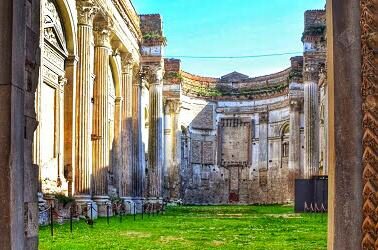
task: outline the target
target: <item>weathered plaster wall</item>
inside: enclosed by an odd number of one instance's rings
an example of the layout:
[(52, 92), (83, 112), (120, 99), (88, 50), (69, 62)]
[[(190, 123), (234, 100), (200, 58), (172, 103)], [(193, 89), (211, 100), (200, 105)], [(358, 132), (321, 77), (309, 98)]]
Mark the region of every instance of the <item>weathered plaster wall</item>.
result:
[(283, 139), (281, 135), (282, 129), (289, 121), (289, 109), (287, 96), (278, 97), (270, 99), (254, 101), (207, 101), (200, 98), (190, 97), (182, 95), (182, 106), (180, 114), (182, 127), (187, 128), (187, 136), (183, 141), (182, 165), (181, 169), (182, 187), (182, 196), (184, 203), (197, 204), (216, 204), (239, 203), (245, 204), (256, 203), (283, 203), (293, 199), (293, 194), (290, 190), (288, 179), (288, 158), (283, 156), (282, 147)]

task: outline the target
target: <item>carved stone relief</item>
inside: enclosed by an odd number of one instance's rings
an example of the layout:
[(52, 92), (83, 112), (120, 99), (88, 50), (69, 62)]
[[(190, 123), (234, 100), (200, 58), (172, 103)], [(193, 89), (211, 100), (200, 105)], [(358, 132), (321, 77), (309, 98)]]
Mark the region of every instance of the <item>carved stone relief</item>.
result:
[(363, 226), (362, 249), (377, 249), (378, 245), (378, 234), (377, 230), (378, 222), (378, 214), (377, 216), (378, 202), (377, 196), (378, 190), (378, 111), (377, 107), (378, 103), (378, 38), (377, 32), (378, 28), (378, 1), (374, 0), (361, 0), (361, 27), (362, 35), (361, 39), (362, 43), (362, 91), (363, 105), (362, 107), (363, 115), (363, 198), (364, 202), (363, 207)]

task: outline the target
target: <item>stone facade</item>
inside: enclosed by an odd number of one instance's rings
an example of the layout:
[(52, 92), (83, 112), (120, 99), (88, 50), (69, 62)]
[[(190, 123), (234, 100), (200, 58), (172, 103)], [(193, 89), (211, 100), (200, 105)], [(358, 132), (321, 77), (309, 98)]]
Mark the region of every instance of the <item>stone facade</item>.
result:
[(376, 226), (376, 161), (377, 79), (373, 77), (377, 67), (376, 0), (327, 0), (327, 61), (325, 60), (324, 11), (310, 11), (305, 13), (304, 56), (292, 58), (290, 68), (274, 75), (254, 78), (235, 72), (220, 78), (199, 77), (182, 71), (178, 60), (162, 60), (165, 43), (160, 15), (137, 16), (130, 1), (124, 0), (101, 1), (25, 0), (2, 0), (0, 4), (1, 29), (0, 78), (0, 167), (1, 171), (0, 182), (0, 229), (2, 233), (0, 249), (38, 249), (38, 191), (48, 193), (64, 193), (76, 198), (77, 203), (98, 202), (100, 214), (104, 213), (103, 206), (113, 195), (119, 196), (127, 203), (140, 209), (145, 197), (152, 204), (160, 203), (162, 198), (200, 204), (237, 203), (273, 203), (291, 200), (293, 182), (295, 178), (329, 173), (329, 249), (375, 249), (377, 240)]
[[(40, 26), (44, 31), (40, 38), (42, 57), (41, 76), (36, 94), (36, 112), (39, 125), (34, 136), (34, 163), (40, 166), (40, 192), (51, 194), (62, 193), (75, 197), (78, 204), (96, 203), (102, 216), (111, 199), (121, 197), (131, 210), (133, 206), (140, 212), (142, 204), (161, 203), (163, 199), (172, 201), (181, 200), (187, 203), (280, 203), (292, 200), (294, 179), (320, 174), (318, 158), (324, 159), (325, 136), (315, 136), (325, 128), (318, 125), (318, 95), (319, 65), (324, 65), (324, 38), (318, 32), (324, 32), (324, 11), (309, 11), (305, 13), (304, 56), (291, 59), (291, 67), (275, 74), (253, 78), (237, 72), (233, 72), (219, 78), (199, 77), (183, 71), (178, 60), (163, 60), (165, 39), (160, 15), (137, 15), (129, 1), (114, 1), (108, 4), (98, 1), (77, 1), (63, 6), (56, 0), (45, 0), (41, 2), (43, 19)], [(322, 89), (324, 94), (326, 83), (323, 76)], [(322, 97), (320, 106), (325, 104)]]
[[(165, 60), (166, 74), (164, 93), (167, 99), (181, 104), (177, 127), (181, 127), (181, 167), (179, 172), (168, 172), (181, 175), (176, 177), (170, 175), (168, 179), (181, 179), (180, 196), (184, 203), (195, 204), (218, 204), (239, 203), (243, 204), (262, 203), (284, 203), (293, 199), (293, 189), (289, 184), (290, 173), (289, 168), (289, 163), (291, 135), (303, 142), (303, 109), (301, 105), (303, 101), (303, 90), (301, 79), (289, 79), (297, 64), (303, 65), (301, 56), (292, 60), (293, 67), (272, 75), (254, 78), (250, 78), (235, 72), (219, 79), (195, 76), (179, 70), (179, 60)], [(290, 131), (290, 121), (293, 112), (298, 112), (297, 131)], [(290, 109), (290, 100), (298, 98), (299, 106), (295, 109)], [(303, 164), (298, 160), (293, 168), (303, 172)], [(301, 152), (295, 152), (303, 158), (303, 149), (297, 149)], [(168, 163), (167, 170), (172, 167)], [(179, 83), (174, 82), (180, 77)]]
[(89, 202), (98, 208), (99, 216), (106, 216), (106, 208), (113, 198), (121, 198), (129, 209), (140, 211), (145, 196), (155, 200), (162, 201), (162, 174), (164, 157), (163, 148), (159, 146), (163, 140), (163, 107), (162, 88), (163, 64), (162, 53), (165, 42), (162, 31), (162, 23), (159, 15), (137, 15), (130, 1), (126, 0), (117, 0), (109, 2), (80, 0), (67, 2), (56, 0), (43, 0), (41, 4), (42, 18), (40, 25), (42, 31), (39, 44), (42, 56), (41, 75), (37, 88), (35, 99), (36, 118), (40, 122), (34, 135), (33, 151), (33, 162), (40, 167), (39, 176), (39, 191), (45, 194), (63, 194), (75, 197), (79, 212), (85, 212)]
[[(176, 133), (175, 143), (181, 138), (181, 147), (173, 151), (174, 156), (181, 150), (181, 171), (169, 171), (178, 168), (171, 162), (172, 152), (166, 153), (165, 165), (166, 173), (165, 184), (167, 199), (181, 198), (184, 203), (196, 204), (257, 203), (282, 203), (292, 201), (294, 193), (294, 179), (299, 178), (311, 178), (317, 175), (327, 175), (328, 168), (326, 163), (327, 155), (327, 81), (325, 75), (326, 42), (325, 35), (325, 10), (305, 11), (305, 28), (302, 39), (304, 46), (303, 57), (291, 57), (291, 67), (275, 74), (253, 78), (237, 72), (233, 72), (219, 78), (197, 76), (181, 70), (180, 61), (173, 59), (165, 60), (165, 79), (164, 94), (166, 101), (180, 103), (181, 107), (174, 127), (181, 127), (181, 135)], [(176, 185), (168, 180), (181, 180), (180, 189), (175, 188), (173, 197), (169, 196)], [(173, 136), (170, 132), (171, 120), (167, 120), (166, 135)]]
[(327, 144), (325, 126), (328, 123), (326, 118), (327, 112), (326, 98), (327, 90), (327, 81), (325, 76), (326, 52), (326, 14), (324, 10), (310, 10), (305, 12), (305, 29), (303, 33), (302, 39), (304, 46), (304, 67), (303, 71), (304, 85), (305, 141), (305, 169), (304, 176), (308, 178), (312, 176), (322, 174), (327, 176), (327, 164), (325, 160), (327, 156)]

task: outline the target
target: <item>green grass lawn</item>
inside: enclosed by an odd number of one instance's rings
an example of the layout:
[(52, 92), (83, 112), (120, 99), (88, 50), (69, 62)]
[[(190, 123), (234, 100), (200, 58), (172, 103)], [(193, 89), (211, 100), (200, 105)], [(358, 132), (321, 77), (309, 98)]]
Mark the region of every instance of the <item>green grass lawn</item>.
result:
[(291, 206), (193, 206), (169, 207), (164, 215), (154, 216), (155, 217), (145, 215), (143, 220), (139, 214), (134, 222), (132, 215), (124, 217), (121, 224), (119, 217), (112, 217), (108, 226), (106, 218), (97, 220), (92, 228), (83, 221), (74, 222), (73, 231), (71, 235), (69, 223), (64, 225), (56, 225), (54, 231), (54, 237), (50, 237), (50, 227), (40, 227), (40, 249), (170, 249), (240, 249), (273, 250), (288, 249), (303, 250), (326, 249), (326, 215), (316, 214), (295, 214)]

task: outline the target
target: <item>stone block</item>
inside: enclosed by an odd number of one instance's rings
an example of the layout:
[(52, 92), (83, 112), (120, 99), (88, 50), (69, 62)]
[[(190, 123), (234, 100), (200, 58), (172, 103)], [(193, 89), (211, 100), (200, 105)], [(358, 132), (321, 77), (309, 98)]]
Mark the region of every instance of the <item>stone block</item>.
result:
[(202, 145), (201, 141), (195, 140), (193, 140), (192, 143), (192, 147), (191, 162), (194, 164), (201, 164), (202, 162)]
[(214, 106), (210, 104), (208, 104), (201, 110), (193, 120), (191, 124), (192, 128), (199, 129), (207, 130), (211, 130), (214, 129)]
[(205, 141), (204, 143), (203, 141), (202, 152), (203, 156), (202, 163), (205, 164), (214, 164), (214, 142), (210, 141)]

